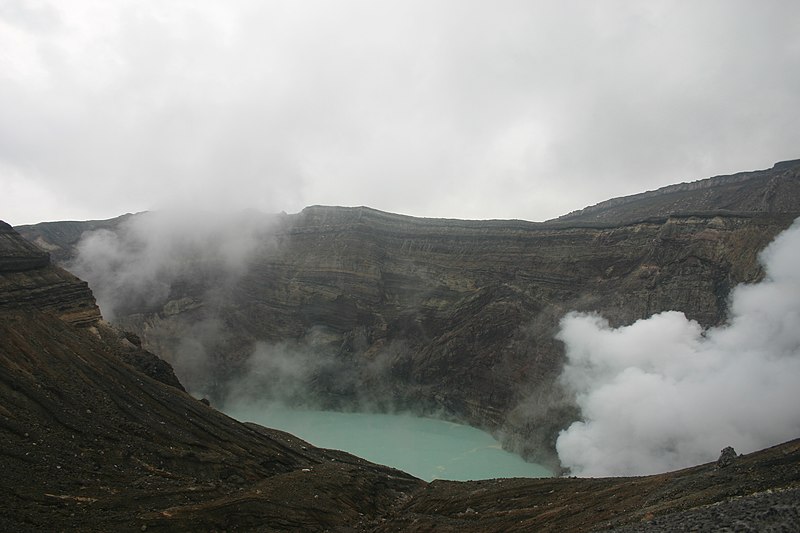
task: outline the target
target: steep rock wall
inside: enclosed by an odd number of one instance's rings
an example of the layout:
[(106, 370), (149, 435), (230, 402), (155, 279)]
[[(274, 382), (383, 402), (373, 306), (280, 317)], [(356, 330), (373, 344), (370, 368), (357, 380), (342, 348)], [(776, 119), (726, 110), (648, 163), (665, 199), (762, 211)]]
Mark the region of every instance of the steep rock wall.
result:
[(120, 331), (104, 321), (88, 284), (61, 268), (51, 264), (49, 256), (25, 240), (5, 222), (0, 221), (0, 313), (34, 313), (48, 316), (72, 326), (87, 330), (96, 337), (117, 348), (116, 355), (121, 360), (155, 379), (179, 389), (183, 390), (170, 365), (142, 347), (141, 342), (135, 335)]
[[(759, 452), (665, 474), (637, 478), (501, 479), (464, 482), (437, 481), (428, 484), (396, 470), (376, 465), (338, 451), (318, 449), (286, 433), (236, 421), (171, 386), (160, 383), (119, 362), (125, 355), (125, 342), (134, 347), (140, 342), (134, 334), (118, 334), (98, 322), (88, 328), (52, 311), (47, 299), (10, 300), (9, 295), (0, 309), (0, 511), (0, 531), (212, 531), (229, 530), (288, 531), (591, 531), (620, 527), (677, 530), (724, 525), (752, 530), (796, 527), (798, 484), (800, 480), (800, 441), (793, 441)], [(0, 287), (21, 273), (30, 276), (30, 293), (47, 288), (49, 278), (35, 274), (41, 268), (63, 276), (56, 267), (31, 265), (27, 270), (0, 271)], [(459, 323), (498, 299), (516, 300), (514, 291), (475, 296), (455, 320)], [(0, 243), (0, 260), (26, 246), (9, 232)], [(170, 305), (170, 312), (180, 315), (192, 306), (185, 303)]]
[(33, 307), (53, 313), (70, 323), (85, 326), (94, 325), (100, 318), (100, 312), (86, 282), (80, 280), (66, 271), (51, 265), (49, 255), (24, 240), (7, 224), (0, 220), (0, 271), (4, 275), (0, 279), (0, 309), (20, 309)]
[[(499, 433), (508, 445), (546, 463), (556, 433), (576, 414), (555, 380), (563, 363), (563, 347), (554, 338), (560, 318), (570, 310), (601, 312), (613, 325), (623, 325), (665, 310), (678, 310), (707, 327), (725, 320), (729, 291), (737, 284), (757, 281), (762, 275), (757, 254), (800, 213), (797, 167), (784, 165), (771, 170), (652, 193), (608, 207), (608, 221), (577, 218), (546, 223), (423, 219), (390, 214), (367, 208), (310, 207), (297, 214), (270, 218), (269, 238), (256, 246), (242, 271), (222, 284), (214, 263), (197, 254), (186, 259), (190, 264), (154, 309), (127, 308), (115, 321), (142, 338), (144, 346), (177, 363), (191, 357), (182, 378), (189, 388), (219, 400), (232, 393), (264, 394), (281, 388), (280, 399), (336, 408), (409, 409), (449, 416)], [(74, 250), (75, 242), (56, 241), (57, 225), (38, 232), (37, 227), (22, 228), (29, 239), (63, 251)], [(261, 346), (262, 360), (281, 357), (280, 365), (295, 364), (294, 374), (280, 373), (276, 363), (253, 379), (253, 355)], [(769, 196), (774, 183), (783, 183), (778, 203), (749, 202)], [(118, 232), (135, 217), (105, 223), (105, 227)], [(297, 380), (289, 392), (283, 391), (286, 379)]]

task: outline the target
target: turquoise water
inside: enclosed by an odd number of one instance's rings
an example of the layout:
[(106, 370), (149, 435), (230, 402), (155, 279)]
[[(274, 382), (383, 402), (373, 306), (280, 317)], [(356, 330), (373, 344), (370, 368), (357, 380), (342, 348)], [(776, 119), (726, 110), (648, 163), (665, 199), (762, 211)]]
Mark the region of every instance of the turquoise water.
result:
[(510, 477), (548, 477), (553, 474), (542, 466), (524, 461), (521, 457), (503, 450), (498, 442), (489, 434), (468, 426), (439, 420), (408, 415), (398, 415), (294, 410), (271, 406), (266, 408), (238, 408), (226, 410), (227, 414), (241, 421), (248, 421), (289, 432), (318, 447), (343, 450), (373, 462), (395, 467), (427, 481), (435, 479), (470, 480)]

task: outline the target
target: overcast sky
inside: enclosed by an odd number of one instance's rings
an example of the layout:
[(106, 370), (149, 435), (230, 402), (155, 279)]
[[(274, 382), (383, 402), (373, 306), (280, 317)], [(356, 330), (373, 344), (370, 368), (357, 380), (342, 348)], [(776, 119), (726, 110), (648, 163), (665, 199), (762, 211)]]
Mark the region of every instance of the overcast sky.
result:
[(0, 218), (15, 225), (50, 220), (103, 218), (178, 204), (295, 212), (311, 204), (360, 205), (417, 216), (543, 220), (610, 198), (713, 175), (769, 167), (776, 161), (800, 156), (800, 1), (641, 1), (453, 1), (74, 0), (68, 1), (0, 0)]

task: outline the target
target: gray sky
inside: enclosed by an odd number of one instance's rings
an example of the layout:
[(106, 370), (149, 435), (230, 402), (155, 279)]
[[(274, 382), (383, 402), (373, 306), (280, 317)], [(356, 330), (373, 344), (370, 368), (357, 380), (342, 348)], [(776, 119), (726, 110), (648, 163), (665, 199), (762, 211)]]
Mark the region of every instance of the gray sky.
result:
[(719, 174), (771, 166), (775, 161), (800, 157), (800, 1), (637, 1), (416, 1), (108, 0), (34, 1), (0, 0), (0, 217), (15, 225), (46, 220), (102, 218), (175, 204), (295, 212), (310, 204), (359, 205), (419, 216), (544, 220), (613, 197)]

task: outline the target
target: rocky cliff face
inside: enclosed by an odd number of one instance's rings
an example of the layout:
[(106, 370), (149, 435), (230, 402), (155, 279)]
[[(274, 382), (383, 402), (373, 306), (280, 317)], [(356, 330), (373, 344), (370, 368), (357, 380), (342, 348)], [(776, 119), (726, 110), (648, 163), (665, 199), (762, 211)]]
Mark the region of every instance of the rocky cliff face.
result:
[[(800, 213), (800, 167), (785, 163), (770, 170), (712, 179), (609, 202), (549, 223), (422, 219), (389, 214), (366, 208), (309, 207), (298, 214), (273, 217), (262, 223), (258, 244), (235, 276), (225, 276), (220, 262), (196, 251), (180, 256), (184, 269), (172, 278), (164, 293), (146, 306), (126, 305), (114, 321), (139, 335), (145, 346), (175, 363), (189, 388), (218, 399), (243, 392), (335, 408), (409, 409), (452, 417), (503, 435), (507, 445), (551, 465), (553, 437), (574, 415), (570, 401), (562, 395), (554, 381), (562, 366), (564, 348), (554, 338), (560, 318), (570, 310), (597, 311), (619, 326), (661, 311), (678, 309), (707, 327), (725, 319), (729, 290), (737, 284), (757, 281), (762, 274), (756, 255)], [(59, 240), (59, 223), (21, 228), (24, 236), (67, 259), (75, 256), (78, 231), (70, 225), (70, 239)], [(123, 248), (137, 216), (102, 223), (120, 237)], [(97, 291), (106, 277), (89, 280)]]
[(120, 359), (158, 380), (184, 390), (169, 365), (141, 347), (141, 342), (135, 335), (122, 332), (103, 321), (93, 295), (87, 283), (64, 270), (51, 264), (49, 255), (23, 239), (5, 222), (0, 221), (0, 312), (16, 312), (27, 313), (33, 310), (88, 331), (93, 335), (118, 347), (117, 354)]
[(86, 326), (95, 325), (100, 319), (100, 312), (88, 287), (87, 283), (64, 271), (51, 265), (49, 255), (38, 248), (25, 241), (6, 223), (0, 221), (0, 273), (4, 274), (0, 281), (0, 309), (23, 309), (35, 307), (52, 313), (72, 324)]
[[(47, 294), (51, 275), (75, 283), (74, 278), (54, 266), (30, 261), (27, 268), (0, 271), (0, 286), (19, 285), (18, 275), (29, 276), (28, 294), (16, 301), (7, 292), (0, 313), (0, 505), (0, 530), (7, 531), (364, 531), (597, 531), (629, 525), (637, 530), (682, 530), (699, 525), (747, 527), (757, 531), (776, 526), (796, 530), (800, 473), (800, 442), (794, 441), (764, 451), (666, 474), (638, 478), (511, 480), (424, 483), (398, 471), (370, 463), (341, 452), (318, 449), (283, 432), (234, 421), (177, 388), (156, 380), (119, 360), (137, 339), (130, 335), (115, 336), (98, 321), (91, 325), (53, 311), (50, 298), (36, 298), (38, 288)], [(0, 246), (0, 262), (26, 248), (7, 228)], [(62, 299), (61, 306), (70, 306), (70, 299)]]
[(13, 272), (30, 270), (47, 266), (50, 261), (49, 255), (26, 241), (19, 239), (13, 228), (4, 222), (0, 221), (0, 248), (4, 250), (3, 256), (0, 260), (0, 272)]
[[(117, 336), (114, 330), (102, 324), (87, 285), (58, 268), (39, 260), (20, 261), (26, 243), (5, 226), (0, 248), (0, 265), (10, 257), (16, 269), (0, 271), (0, 288), (13, 287), (13, 291), (4, 290), (0, 318), (0, 490), (0, 531), (70, 530), (75, 531), (140, 531), (149, 528), (177, 531), (208, 531), (216, 529), (303, 530), (318, 531), (374, 518), (404, 493), (423, 483), (403, 473), (371, 464), (341, 452), (318, 450), (287, 434), (233, 421), (182, 391), (179, 383), (167, 384), (149, 375), (123, 363), (134, 351), (135, 336)], [(76, 320), (70, 309), (93, 307), (94, 321)], [(54, 279), (75, 287), (73, 291), (53, 290)]]

